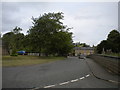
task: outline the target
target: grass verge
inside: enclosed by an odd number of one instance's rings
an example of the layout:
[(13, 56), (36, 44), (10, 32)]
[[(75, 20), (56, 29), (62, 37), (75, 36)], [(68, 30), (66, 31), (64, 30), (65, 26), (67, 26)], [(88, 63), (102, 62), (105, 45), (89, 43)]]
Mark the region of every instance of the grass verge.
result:
[(37, 64), (41, 64), (51, 62), (60, 60), (64, 60), (66, 58), (64, 57), (46, 57), (32, 56), (24, 56), (18, 55), (20, 56), (2, 56), (2, 66), (5, 67), (6, 66), (7, 67), (20, 66), (33, 65)]
[(110, 54), (103, 54), (101, 55), (113, 56), (120, 57), (120, 53), (114, 53)]

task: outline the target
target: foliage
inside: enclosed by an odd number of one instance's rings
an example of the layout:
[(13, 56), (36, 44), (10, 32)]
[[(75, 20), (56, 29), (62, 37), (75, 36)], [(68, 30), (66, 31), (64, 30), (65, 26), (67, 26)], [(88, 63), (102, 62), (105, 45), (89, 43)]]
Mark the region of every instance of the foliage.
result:
[(0, 41), (2, 39), (2, 35), (0, 31)]
[[(24, 34), (20, 33), (20, 32), (22, 29), (18, 27), (16, 27), (13, 29), (14, 30), (3, 35), (3, 38), (2, 38), (5, 48), (7, 48), (7, 49), (9, 53), (10, 54), (14, 55), (14, 53), (15, 55), (17, 50), (21, 50), (23, 47), (22, 43), (24, 38)], [(11, 51), (12, 49), (12, 53)]]
[(90, 47), (90, 45), (85, 44), (87, 43), (82, 43), (79, 42), (75, 43), (74, 42), (74, 47)]
[(9, 56), (18, 56), (18, 54), (12, 54)]
[(10, 50), (13, 48), (15, 48), (14, 39), (14, 33), (12, 32), (7, 32), (9, 33), (4, 34), (2, 39), (4, 46), (8, 51), (10, 54)]
[(19, 34), (21, 30), (22, 32), (22, 29), (21, 28), (16, 26), (13, 30), (12, 32), (15, 34)]
[(61, 19), (62, 21), (64, 17), (62, 12), (57, 12), (59, 13), (50, 13), (41, 15), (37, 18), (32, 17), (33, 23), (32, 21), (33, 25), (28, 31), (28, 35), (24, 35), (23, 33), (19, 33), (23, 30), (21, 28), (16, 26), (12, 31), (7, 33), (3, 35), (3, 38), (2, 38), (6, 46), (7, 49), (8, 47), (8, 51), (12, 50), (11, 54), (13, 55), (16, 54), (16, 51), (23, 50), (27, 51), (28, 52), (32, 52), (43, 53), (47, 56), (52, 54), (53, 55), (65, 56), (66, 55), (71, 51), (73, 47), (72, 42), (72, 33), (68, 31), (72, 28), (67, 28), (67, 26), (62, 24)]
[(97, 51), (98, 53), (102, 53), (103, 49), (104, 49), (105, 52), (109, 52), (108, 51), (115, 53), (120, 53), (120, 33), (116, 30), (112, 30), (108, 35), (107, 40), (105, 40), (101, 41), (101, 43), (97, 45)]
[(32, 28), (28, 31), (29, 33), (30, 39), (32, 42), (31, 41), (32, 48), (36, 53), (36, 51), (40, 53), (45, 53), (46, 57), (49, 54), (53, 54), (64, 55), (69, 53), (72, 48), (72, 33), (70, 32), (68, 32), (70, 28), (67, 28), (67, 26), (64, 26), (62, 22), (59, 20), (62, 20), (64, 16), (62, 14), (64, 13), (60, 12), (58, 13), (50, 13), (42, 15), (38, 18), (32, 18), (33, 22), (33, 24)]

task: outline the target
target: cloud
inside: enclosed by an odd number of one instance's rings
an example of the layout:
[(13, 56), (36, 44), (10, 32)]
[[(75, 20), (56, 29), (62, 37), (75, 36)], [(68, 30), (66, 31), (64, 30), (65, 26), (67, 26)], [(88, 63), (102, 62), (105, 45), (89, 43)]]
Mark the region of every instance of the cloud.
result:
[(2, 15), (3, 15), (2, 19), (3, 29), (3, 33), (7, 33), (5, 32), (10, 31), (16, 26), (21, 26), (19, 27), (23, 28), (23, 32), (26, 33), (27, 30), (32, 26), (32, 22), (31, 18), (32, 16), (36, 18), (37, 16), (38, 18), (40, 14), (42, 14), (50, 12), (63, 12), (64, 14), (64, 18), (63, 23), (69, 27), (73, 27), (72, 32), (75, 37), (73, 38), (74, 42), (78, 42), (78, 41), (87, 43), (88, 44), (93, 45), (93, 44), (97, 45), (101, 40), (106, 39), (108, 34), (111, 30), (116, 28), (118, 25), (118, 21), (117, 2), (106, 2), (102, 3), (94, 2), (71, 2), (73, 3), (67, 2), (45, 2), (25, 2), (21, 3), (9, 2), (4, 2), (2, 6)]
[[(95, 44), (96, 46), (99, 42), (100, 43), (101, 40), (106, 39), (109, 32), (117, 27), (118, 24), (117, 23), (118, 18), (117, 9), (117, 2), (115, 7), (115, 3), (113, 4), (113, 3), (101, 3), (99, 4), (95, 4), (95, 6), (92, 6), (90, 3), (87, 7), (83, 7), (79, 9), (78, 8), (78, 12), (74, 13), (74, 15), (67, 14), (66, 17), (65, 23), (69, 26), (71, 26), (75, 28), (71, 31), (73, 32), (75, 37), (74, 36), (74, 41), (76, 42), (80, 41), (81, 42), (85, 42), (91, 45)], [(112, 7), (112, 4), (114, 5)], [(105, 4), (107, 5), (104, 5)], [(103, 6), (105, 7), (102, 7)]]

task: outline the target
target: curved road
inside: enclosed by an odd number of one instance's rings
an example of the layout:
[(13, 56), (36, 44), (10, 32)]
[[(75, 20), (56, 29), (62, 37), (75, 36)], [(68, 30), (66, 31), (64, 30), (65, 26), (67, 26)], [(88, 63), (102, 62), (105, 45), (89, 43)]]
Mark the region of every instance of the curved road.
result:
[[(2, 76), (3, 74), (2, 80), (3, 78), (3, 88), (32, 88), (36, 89), (41, 88), (118, 88), (118, 85), (114, 83), (109, 82), (99, 79), (98, 79), (95, 77), (93, 75), (91, 71), (86, 62), (86, 61), (90, 59), (79, 59), (76, 57), (70, 57), (65, 60), (58, 61), (45, 64), (37, 65), (26, 66), (14, 67), (3, 67), (2, 69), (3, 71)], [(95, 66), (94, 68), (96, 68)]]

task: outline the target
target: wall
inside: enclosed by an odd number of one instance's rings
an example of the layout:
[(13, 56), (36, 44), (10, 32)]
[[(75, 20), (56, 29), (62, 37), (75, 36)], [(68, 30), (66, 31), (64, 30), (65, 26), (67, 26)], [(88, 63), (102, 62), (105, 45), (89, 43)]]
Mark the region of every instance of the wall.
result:
[(104, 55), (91, 54), (93, 55), (89, 55), (89, 58), (93, 59), (93, 60), (101, 65), (115, 74), (116, 74), (120, 75), (120, 57), (104, 56)]

